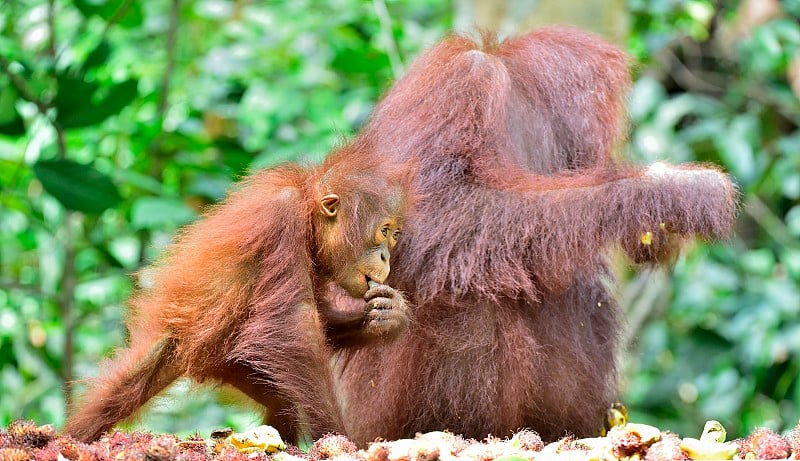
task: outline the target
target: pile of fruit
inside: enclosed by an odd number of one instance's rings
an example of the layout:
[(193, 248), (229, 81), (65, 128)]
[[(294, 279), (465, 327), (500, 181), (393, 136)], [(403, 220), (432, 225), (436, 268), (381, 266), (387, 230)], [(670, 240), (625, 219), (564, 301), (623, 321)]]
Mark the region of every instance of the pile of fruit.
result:
[(446, 432), (432, 432), (418, 435), (413, 439), (374, 442), (360, 451), (353, 442), (341, 435), (328, 435), (316, 441), (307, 453), (283, 442), (276, 430), (268, 426), (261, 426), (243, 433), (234, 433), (230, 429), (215, 431), (207, 440), (197, 435), (184, 440), (170, 435), (158, 435), (142, 432), (111, 432), (92, 444), (80, 443), (67, 436), (62, 436), (50, 425), (39, 426), (29, 421), (16, 421), (0, 432), (0, 461), (78, 461), (134, 460), (149, 461), (207, 461), (211, 460), (310, 461), (328, 460), (343, 461), (533, 461), (543, 460), (586, 461), (659, 461), (757, 459), (800, 459), (800, 423), (786, 438), (768, 429), (757, 429), (746, 438), (727, 442), (724, 428), (717, 421), (708, 421), (700, 438), (683, 438), (647, 425), (624, 422), (611, 428), (603, 437), (579, 439), (568, 437), (546, 445), (534, 431), (523, 430), (506, 439), (490, 437), (482, 441), (468, 439)]

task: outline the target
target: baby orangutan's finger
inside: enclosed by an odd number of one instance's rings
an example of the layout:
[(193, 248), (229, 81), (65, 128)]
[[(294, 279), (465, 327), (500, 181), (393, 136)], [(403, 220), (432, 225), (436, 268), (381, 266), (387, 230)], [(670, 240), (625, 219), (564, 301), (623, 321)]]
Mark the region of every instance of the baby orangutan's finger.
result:
[(364, 296), (365, 301), (369, 301), (375, 298), (381, 297), (382, 298), (393, 298), (399, 296), (399, 293), (394, 289), (387, 285), (376, 285), (367, 291)]
[(405, 329), (407, 325), (407, 316), (403, 310), (393, 309), (380, 308), (370, 310), (367, 314), (368, 320), (366, 327), (370, 334), (377, 336), (382, 336), (395, 333), (399, 333)]

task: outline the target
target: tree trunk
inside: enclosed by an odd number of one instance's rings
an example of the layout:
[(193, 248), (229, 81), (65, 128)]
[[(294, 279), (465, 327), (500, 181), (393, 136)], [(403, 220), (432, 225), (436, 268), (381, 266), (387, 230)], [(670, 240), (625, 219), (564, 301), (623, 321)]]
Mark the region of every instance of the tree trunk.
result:
[(454, 21), (455, 29), (462, 32), (472, 32), (483, 29), (498, 32), (501, 37), (532, 30), (550, 24), (567, 24), (597, 33), (618, 45), (623, 45), (628, 31), (628, 17), (624, 0), (454, 0), (455, 17)]

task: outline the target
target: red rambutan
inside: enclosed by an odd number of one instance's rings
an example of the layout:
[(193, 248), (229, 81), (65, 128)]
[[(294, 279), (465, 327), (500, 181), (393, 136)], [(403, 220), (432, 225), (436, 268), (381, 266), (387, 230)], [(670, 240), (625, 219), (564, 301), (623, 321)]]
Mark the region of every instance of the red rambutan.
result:
[(20, 448), (2, 448), (0, 451), (0, 461), (28, 461), (33, 459), (29, 452)]
[(517, 432), (512, 438), (517, 439), (520, 443), (520, 448), (524, 450), (533, 451), (537, 452), (542, 450), (545, 445), (539, 434), (533, 430), (524, 429)]
[(357, 446), (345, 436), (336, 434), (328, 434), (315, 441), (308, 453), (308, 459), (316, 461), (321, 460), (332, 459), (341, 454), (351, 454), (357, 452)]
[(752, 459), (767, 460), (786, 459), (791, 455), (790, 442), (772, 430), (767, 428), (759, 428), (754, 431), (746, 438), (738, 441), (739, 451), (738, 456), (743, 459)]
[(41, 448), (48, 444), (58, 434), (53, 426), (48, 424), (41, 426), (37, 426), (34, 421), (24, 420), (19, 420), (11, 423), (8, 427), (8, 433), (11, 438), (13, 443), (33, 448)]
[(648, 448), (643, 461), (686, 461), (690, 459), (680, 447), (681, 440), (676, 434), (663, 434), (661, 440), (655, 443)]
[(178, 441), (175, 437), (164, 435), (152, 439), (146, 451), (146, 456), (149, 461), (173, 461), (178, 453)]

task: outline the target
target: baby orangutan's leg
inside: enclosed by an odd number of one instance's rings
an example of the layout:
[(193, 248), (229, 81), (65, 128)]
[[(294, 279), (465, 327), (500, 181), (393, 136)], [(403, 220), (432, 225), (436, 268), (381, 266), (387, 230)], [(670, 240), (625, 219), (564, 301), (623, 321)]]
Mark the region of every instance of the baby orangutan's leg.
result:
[(175, 381), (181, 374), (174, 360), (174, 354), (176, 343), (173, 338), (166, 337), (153, 344), (130, 348), (121, 352), (110, 365), (109, 371), (98, 378), (91, 381), (80, 402), (71, 408), (69, 417), (63, 431), (81, 441), (89, 442), (95, 440), (119, 422), (131, 416), (153, 397)]
[(238, 333), (233, 347), (226, 355), (227, 371), (219, 379), (235, 386), (260, 403), (268, 407), (272, 422), (290, 442), (296, 440), (301, 415), (307, 417), (311, 436), (318, 438), (329, 432), (345, 433), (338, 403), (336, 399), (330, 362), (331, 355), (326, 343), (320, 319), (315, 304), (302, 302), (292, 308), (288, 305), (282, 310), (256, 308)]
[(285, 399), (280, 397), (273, 385), (269, 383), (269, 378), (261, 375), (256, 371), (238, 362), (220, 370), (220, 374), (214, 378), (233, 386), (253, 400), (265, 407), (264, 423), (270, 425), (279, 431), (283, 440), (289, 443), (297, 444), (299, 433), (299, 429), (297, 412), (293, 405)]

